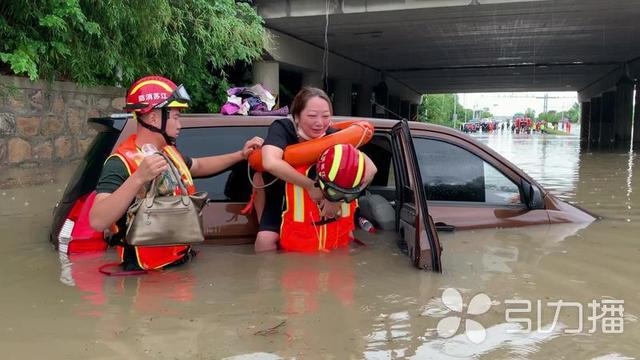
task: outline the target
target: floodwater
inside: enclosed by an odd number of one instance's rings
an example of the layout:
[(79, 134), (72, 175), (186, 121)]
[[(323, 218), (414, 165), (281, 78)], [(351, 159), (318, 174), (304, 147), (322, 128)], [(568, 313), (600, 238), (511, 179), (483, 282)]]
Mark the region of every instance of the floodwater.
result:
[(390, 240), (380, 235), (362, 236), (368, 247), (355, 247), (350, 251), (319, 255), (282, 254), (254, 255), (250, 246), (204, 247), (194, 263), (160, 273), (135, 277), (104, 277), (96, 268), (115, 258), (112, 252), (69, 259), (52, 251), (47, 240), (51, 211), (73, 169), (72, 164), (52, 169), (3, 170), (0, 194), (0, 289), (0, 347), (3, 359), (431, 359), (640, 359), (640, 236), (640, 172), (637, 158), (630, 152), (578, 152), (578, 137), (493, 134), (477, 137), (517, 164), (552, 192), (603, 217), (592, 225), (561, 225), (441, 233), (444, 273), (438, 274), (415, 270)]

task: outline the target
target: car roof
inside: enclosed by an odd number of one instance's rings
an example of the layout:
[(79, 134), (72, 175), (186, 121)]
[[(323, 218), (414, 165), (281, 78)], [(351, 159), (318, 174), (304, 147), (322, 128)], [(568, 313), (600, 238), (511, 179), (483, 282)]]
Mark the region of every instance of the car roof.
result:
[[(283, 118), (283, 116), (253, 116), (212, 114), (181, 114), (181, 118), (182, 126), (187, 128), (192, 127), (201, 127), (210, 125), (213, 120), (217, 125), (226, 126), (267, 126), (277, 119)], [(333, 121), (348, 121), (359, 120), (371, 122), (376, 129), (390, 129), (397, 124), (400, 120), (392, 119), (385, 119), (365, 117), (343, 116), (332, 116)], [(419, 130), (432, 131), (459, 136), (459, 132), (451, 128), (439, 125), (421, 122), (408, 121), (411, 130)]]

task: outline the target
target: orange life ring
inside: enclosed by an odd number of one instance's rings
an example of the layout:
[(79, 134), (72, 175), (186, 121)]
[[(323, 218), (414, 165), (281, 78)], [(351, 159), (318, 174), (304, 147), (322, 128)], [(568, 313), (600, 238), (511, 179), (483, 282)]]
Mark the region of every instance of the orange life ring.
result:
[[(374, 128), (372, 124), (366, 121), (342, 121), (332, 125), (332, 128), (341, 129), (338, 132), (319, 138), (287, 146), (284, 152), (283, 159), (294, 168), (305, 165), (311, 164), (317, 161), (324, 150), (334, 145), (341, 144), (351, 144), (358, 147), (369, 142), (373, 136), (374, 132)], [(263, 172), (262, 159), (262, 151), (258, 149), (252, 152), (249, 156), (249, 163), (253, 169), (259, 172)]]

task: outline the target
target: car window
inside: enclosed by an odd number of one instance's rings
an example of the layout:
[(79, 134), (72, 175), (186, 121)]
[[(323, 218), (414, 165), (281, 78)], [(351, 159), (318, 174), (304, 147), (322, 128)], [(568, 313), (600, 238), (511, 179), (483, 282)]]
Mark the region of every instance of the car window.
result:
[(427, 200), (434, 201), (477, 202), (500, 205), (520, 204), (521, 200), (518, 186), (493, 166), (467, 150), (447, 142), (431, 139), (413, 138), (422, 177), (426, 190)]
[[(268, 127), (213, 127), (209, 128), (183, 128), (177, 141), (177, 146), (181, 153), (192, 158), (230, 153), (240, 150), (247, 140), (255, 136), (266, 137)], [(199, 191), (207, 191), (210, 199), (214, 201), (245, 202), (249, 200), (252, 191), (252, 187), (248, 179), (247, 161), (242, 161), (233, 166), (228, 170), (207, 178), (194, 179), (196, 187)]]
[(395, 187), (395, 181), (394, 168), (391, 153), (391, 144), (389, 138), (382, 136), (375, 136), (370, 143), (364, 145), (359, 149), (362, 151), (370, 158), (377, 168), (377, 171), (370, 185), (372, 186), (391, 187)]

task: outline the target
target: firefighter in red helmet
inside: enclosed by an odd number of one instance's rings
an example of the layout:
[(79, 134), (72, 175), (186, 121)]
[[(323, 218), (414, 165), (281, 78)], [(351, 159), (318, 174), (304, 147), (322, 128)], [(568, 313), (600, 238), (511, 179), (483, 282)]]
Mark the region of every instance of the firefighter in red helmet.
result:
[(190, 98), (183, 85), (177, 86), (169, 79), (159, 76), (147, 76), (136, 81), (127, 92), (125, 110), (133, 113), (137, 123), (136, 133), (120, 144), (106, 161), (96, 188), (97, 195), (90, 213), (90, 225), (99, 232), (111, 227), (118, 245), (124, 270), (151, 269), (159, 269), (169, 265), (182, 263), (189, 259), (192, 253), (188, 246), (173, 246), (133, 247), (126, 244), (124, 234), (127, 224), (125, 213), (137, 196), (144, 196), (145, 185), (169, 168), (164, 157), (157, 155), (144, 156), (141, 151), (144, 144), (149, 144), (165, 154), (179, 170), (182, 180), (189, 193), (196, 192), (192, 177), (203, 177), (218, 173), (238, 162), (246, 159), (251, 150), (262, 146), (262, 139), (257, 137), (248, 140), (240, 150), (228, 154), (198, 158), (192, 158), (182, 155), (174, 145), (181, 128), (179, 114), (180, 110), (188, 107)]

